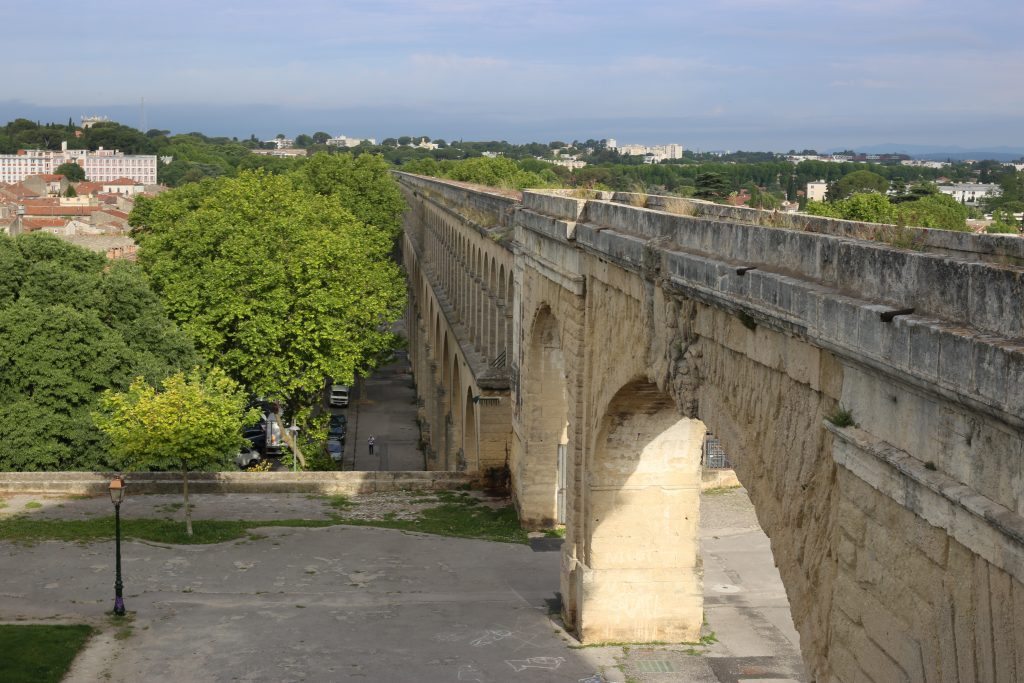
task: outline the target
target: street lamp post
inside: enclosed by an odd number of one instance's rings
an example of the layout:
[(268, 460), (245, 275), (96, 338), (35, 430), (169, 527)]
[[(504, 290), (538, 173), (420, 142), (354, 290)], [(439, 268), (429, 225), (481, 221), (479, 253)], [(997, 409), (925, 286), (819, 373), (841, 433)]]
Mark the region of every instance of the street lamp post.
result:
[(293, 424), (287, 429), (291, 433), (292, 441), (291, 445), (292, 449), (293, 465), (293, 471), (297, 472), (298, 462), (298, 450), (297, 435), (300, 429), (295, 423), (293, 418)]
[(119, 507), (123, 499), (126, 486), (123, 477), (119, 475), (111, 480), (109, 487), (110, 498), (115, 508), (115, 550), (116, 558), (115, 601), (113, 613), (118, 616), (124, 616), (126, 612), (123, 597), (123, 585), (121, 572), (120, 525)]

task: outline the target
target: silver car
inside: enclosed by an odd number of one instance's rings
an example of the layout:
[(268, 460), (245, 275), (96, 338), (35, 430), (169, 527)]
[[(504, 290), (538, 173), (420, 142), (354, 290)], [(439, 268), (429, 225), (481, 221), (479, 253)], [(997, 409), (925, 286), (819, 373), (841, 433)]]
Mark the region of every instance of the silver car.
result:
[(244, 469), (255, 465), (261, 462), (262, 458), (259, 452), (247, 446), (244, 446), (235, 457), (235, 463), (239, 468)]

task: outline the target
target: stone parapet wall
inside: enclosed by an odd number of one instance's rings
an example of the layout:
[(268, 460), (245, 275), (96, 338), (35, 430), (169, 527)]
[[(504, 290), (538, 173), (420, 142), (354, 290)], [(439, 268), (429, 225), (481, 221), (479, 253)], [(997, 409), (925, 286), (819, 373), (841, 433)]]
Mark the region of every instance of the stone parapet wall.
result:
[[(382, 471), (378, 472), (222, 472), (205, 473), (195, 472), (189, 474), (189, 491), (196, 493), (290, 493), (351, 494), (401, 490), (448, 490), (468, 485), (473, 478), (457, 472)], [(29, 493), (47, 495), (102, 495), (106, 492), (114, 473), (84, 472), (24, 473), (6, 472), (0, 474), (0, 494)], [(183, 487), (181, 473), (165, 472), (155, 473), (127, 472), (123, 475), (131, 493), (179, 493)]]

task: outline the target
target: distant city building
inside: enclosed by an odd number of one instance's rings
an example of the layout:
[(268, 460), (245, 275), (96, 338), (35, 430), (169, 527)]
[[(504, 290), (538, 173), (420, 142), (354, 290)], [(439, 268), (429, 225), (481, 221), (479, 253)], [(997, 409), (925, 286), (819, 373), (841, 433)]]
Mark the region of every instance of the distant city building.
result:
[(958, 201), (964, 204), (975, 204), (982, 198), (1000, 196), (1002, 193), (1002, 189), (998, 184), (990, 183), (955, 183), (946, 185), (939, 185), (938, 188), (941, 193), (949, 195)]
[(81, 128), (87, 129), (99, 123), (107, 123), (111, 120), (106, 116), (99, 115), (89, 116), (82, 115), (81, 120)]
[[(556, 158), (552, 160), (544, 160), (557, 165), (571, 169), (576, 169), (586, 167), (587, 162), (571, 157), (566, 157), (562, 158)], [(543, 160), (542, 156), (538, 158)]]
[(610, 138), (606, 139), (606, 148), (611, 149), (616, 149), (617, 147), (617, 140), (613, 138)]
[(274, 144), (276, 149), (288, 149), (294, 147), (294, 139), (288, 138), (274, 138), (274, 139), (262, 141), (267, 144)]
[(326, 141), (326, 145), (330, 146), (350, 148), (358, 146), (364, 142), (371, 145), (376, 145), (376, 139), (372, 138), (350, 138), (342, 135), (336, 137), (330, 138)]
[(255, 149), (251, 150), (252, 154), (281, 158), (304, 157), (308, 155), (307, 150), (303, 148), (277, 148), (275, 149)]
[[(643, 156), (645, 163), (657, 163), (663, 160), (670, 159), (682, 159), (684, 149), (682, 145), (674, 143), (658, 146), (651, 146), (632, 144), (619, 147), (614, 139), (608, 141), (608, 147), (616, 149), (621, 155), (636, 156)], [(611, 143), (617, 144), (613, 147)]]
[(87, 178), (94, 181), (110, 181), (126, 178), (145, 184), (155, 184), (157, 180), (157, 159), (155, 155), (126, 155), (116, 150), (106, 150), (101, 147), (97, 151), (79, 150), (69, 150), (65, 141), (60, 151), (46, 150), (20, 150), (15, 154), (0, 155), (0, 183), (18, 183), (30, 176), (53, 174), (58, 166), (65, 163), (75, 163), (82, 167)]
[(932, 161), (924, 160), (910, 159), (908, 160), (901, 160), (899, 164), (906, 166), (938, 169), (951, 165), (947, 162)]
[(806, 190), (806, 196), (809, 201), (825, 201), (826, 196), (828, 189), (828, 183), (822, 179), (817, 181), (812, 181), (807, 183)]

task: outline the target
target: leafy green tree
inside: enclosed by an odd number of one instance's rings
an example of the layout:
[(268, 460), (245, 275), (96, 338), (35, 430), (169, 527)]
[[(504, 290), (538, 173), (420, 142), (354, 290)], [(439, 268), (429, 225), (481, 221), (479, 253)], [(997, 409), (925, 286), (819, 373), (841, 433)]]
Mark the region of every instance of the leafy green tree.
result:
[(65, 176), (70, 182), (76, 182), (85, 180), (86, 176), (83, 168), (76, 163), (72, 162), (68, 162), (61, 164), (55, 169), (55, 173)]
[(730, 188), (728, 182), (721, 174), (713, 172), (702, 172), (697, 175), (695, 179), (697, 189), (695, 195), (698, 198), (711, 200), (720, 199), (728, 195)]
[(295, 138), (294, 142), (294, 146), (298, 148), (307, 148), (314, 144), (314, 139), (310, 136), (306, 134), (300, 134)]
[(69, 185), (64, 195), (64, 196), (68, 198), (72, 198), (77, 197), (77, 192), (73, 186)]
[(401, 218), (406, 208), (406, 204), (386, 162), (381, 157), (365, 154), (357, 156), (346, 153), (333, 155), (317, 154), (310, 158), (298, 171), (295, 177), (299, 186), (316, 194), (333, 198), (354, 215), (357, 220), (383, 230), (394, 238), (401, 232)]
[(968, 230), (966, 223), (968, 215), (968, 209), (949, 195), (941, 194), (929, 194), (914, 201), (902, 203), (896, 206), (898, 215), (905, 224), (915, 226), (957, 231), (964, 231)]
[(104, 389), (125, 389), (133, 377), (141, 375), (154, 382), (197, 360), (190, 342), (169, 320), (138, 265), (121, 261), (110, 264), (104, 257), (69, 244), (47, 233), (30, 233), (13, 239), (0, 235), (0, 394), (5, 398), (0, 409), (0, 470), (37, 471), (106, 469), (111, 465), (105, 439), (92, 422), (91, 413)]
[(1020, 224), (1009, 210), (1001, 209), (995, 209), (992, 213), (993, 222), (986, 227), (986, 232), (994, 234), (1017, 234), (1020, 230)]
[(330, 134), (322, 131), (318, 131), (311, 136), (313, 143), (321, 145), (325, 144), (331, 138)]
[(897, 217), (895, 208), (884, 195), (873, 193), (862, 193), (854, 195), (848, 199), (829, 203), (812, 201), (808, 202), (804, 212), (809, 214), (858, 221), (888, 224), (895, 224)]
[(388, 228), (360, 222), (333, 194), (326, 196), (308, 190), (306, 179), (246, 171), (236, 178), (209, 180), (138, 203), (131, 218), (140, 247), (139, 258), (171, 314), (189, 334), (202, 356), (255, 393), (281, 403), (292, 417), (302, 422), (319, 396), (326, 375), (351, 384), (356, 372), (367, 369), (371, 360), (396, 343), (389, 325), (399, 317), (406, 302), (400, 267), (389, 258), (393, 240)]
[(227, 467), (243, 443), (242, 427), (259, 419), (257, 410), (246, 410), (247, 398), (242, 388), (219, 369), (215, 367), (205, 374), (198, 370), (187, 373), (179, 372), (165, 379), (158, 391), (142, 377), (136, 378), (125, 392), (105, 391), (93, 419), (111, 441), (111, 453), (121, 469), (143, 470), (151, 468), (180, 469), (183, 479), (183, 492), (187, 535), (193, 535), (188, 486), (188, 471)]
[(885, 193), (889, 188), (889, 180), (881, 175), (865, 170), (858, 170), (843, 176), (829, 188), (828, 199), (833, 201), (847, 198), (854, 194), (870, 192)]
[(400, 136), (397, 140), (397, 145), (408, 145), (412, 142), (412, 138), (409, 136)]

